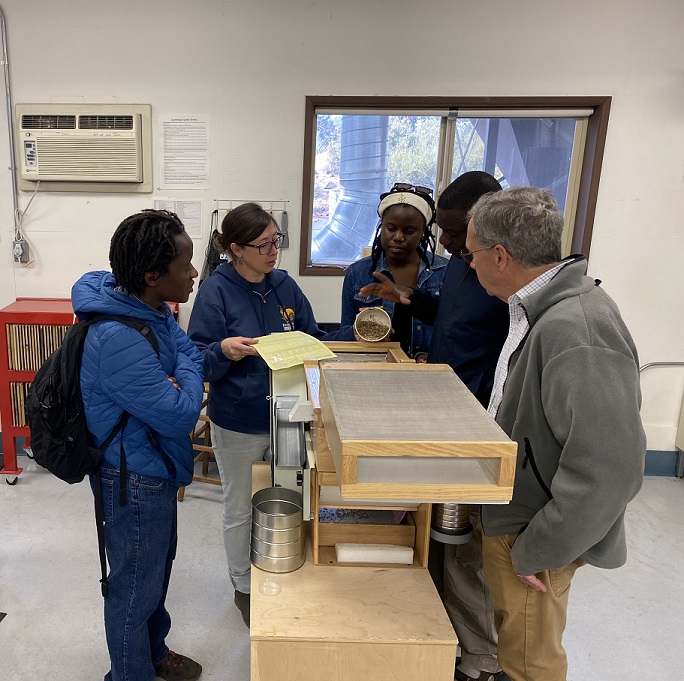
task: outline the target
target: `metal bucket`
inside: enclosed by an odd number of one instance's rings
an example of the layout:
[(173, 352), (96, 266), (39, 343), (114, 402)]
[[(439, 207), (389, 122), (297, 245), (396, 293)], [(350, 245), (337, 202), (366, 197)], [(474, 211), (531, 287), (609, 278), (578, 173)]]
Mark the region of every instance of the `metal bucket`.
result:
[(296, 491), (280, 487), (262, 489), (252, 496), (252, 525), (250, 559), (255, 566), (266, 571), (280, 573), (289, 572), (301, 567), (305, 559), (305, 540), (303, 528), (302, 496)]

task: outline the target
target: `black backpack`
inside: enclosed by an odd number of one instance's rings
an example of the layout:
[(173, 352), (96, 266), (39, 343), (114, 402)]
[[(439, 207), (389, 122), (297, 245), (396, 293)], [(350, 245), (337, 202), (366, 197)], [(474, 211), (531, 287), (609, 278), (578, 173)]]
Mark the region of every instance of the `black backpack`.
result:
[[(31, 434), (31, 446), (34, 460), (59, 478), (71, 484), (81, 482), (87, 474), (97, 472), (102, 455), (117, 434), (121, 431), (120, 464), (121, 483), (119, 504), (125, 504), (125, 489), (126, 463), (123, 445), (123, 433), (130, 414), (125, 413), (101, 445), (97, 448), (87, 427), (80, 387), (80, 373), (83, 348), (89, 328), (93, 323), (104, 320), (116, 321), (139, 331), (150, 343), (158, 356), (159, 350), (157, 341), (150, 327), (142, 320), (131, 317), (111, 315), (95, 315), (69, 328), (61, 346), (47, 358), (36, 374), (27, 395), (26, 415)], [(103, 531), (104, 519), (102, 507), (101, 486), (98, 479), (95, 496), (96, 515), (102, 572), (102, 595), (107, 596), (107, 586)]]

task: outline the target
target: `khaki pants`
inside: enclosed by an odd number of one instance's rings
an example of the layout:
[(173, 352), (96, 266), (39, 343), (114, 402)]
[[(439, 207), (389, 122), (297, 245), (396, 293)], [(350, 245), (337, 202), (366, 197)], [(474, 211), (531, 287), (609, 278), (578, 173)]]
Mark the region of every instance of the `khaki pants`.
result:
[(495, 612), (495, 620), (498, 633), (498, 656), (499, 662), (512, 681), (567, 681), (567, 658), (561, 642), (566, 623), (568, 599), (571, 581), (577, 568), (586, 563), (580, 558), (565, 567), (538, 573), (537, 577), (545, 584), (547, 590), (544, 594), (522, 584), (516, 576), (511, 563), (511, 547), (517, 536), (515, 533), (497, 536), (483, 536), (484, 573)]

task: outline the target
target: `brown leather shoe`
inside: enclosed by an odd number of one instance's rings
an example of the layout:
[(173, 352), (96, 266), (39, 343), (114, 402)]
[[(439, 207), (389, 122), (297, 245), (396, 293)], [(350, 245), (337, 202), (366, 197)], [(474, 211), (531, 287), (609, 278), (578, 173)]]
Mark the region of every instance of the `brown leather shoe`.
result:
[(196, 681), (202, 673), (202, 668), (200, 664), (185, 656), (178, 654), (173, 651), (169, 650), (164, 659), (155, 666), (155, 678), (163, 679), (165, 681)]

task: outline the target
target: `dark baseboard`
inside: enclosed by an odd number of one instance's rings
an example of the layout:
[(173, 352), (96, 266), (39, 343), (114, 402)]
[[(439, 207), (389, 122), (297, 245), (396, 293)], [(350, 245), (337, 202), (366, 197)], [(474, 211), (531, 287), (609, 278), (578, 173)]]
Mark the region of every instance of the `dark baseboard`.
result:
[(659, 476), (676, 477), (677, 475), (679, 458), (680, 454), (678, 450), (672, 451), (662, 451), (650, 450), (646, 452), (645, 469), (645, 476)]

